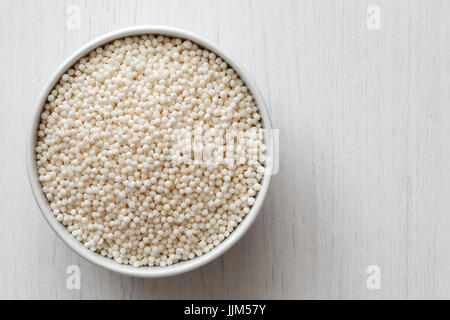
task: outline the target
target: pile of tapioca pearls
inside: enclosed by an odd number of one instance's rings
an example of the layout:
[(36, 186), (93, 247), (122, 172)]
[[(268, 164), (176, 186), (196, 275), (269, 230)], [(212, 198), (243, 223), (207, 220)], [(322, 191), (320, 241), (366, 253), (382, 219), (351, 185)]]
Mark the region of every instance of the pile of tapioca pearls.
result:
[[(264, 155), (257, 153), (242, 154), (225, 152), (212, 163), (187, 163), (176, 161), (170, 151), (177, 129), (208, 131), (208, 138), (221, 141), (227, 130), (245, 131), (262, 128), (261, 118), (251, 93), (233, 69), (217, 55), (189, 41), (161, 36), (144, 35), (116, 40), (94, 50), (66, 72), (48, 96), (39, 124), (36, 157), (40, 183), (55, 216), (75, 238), (88, 248), (119, 263), (140, 266), (166, 266), (207, 253), (229, 236), (254, 204), (264, 172)], [(265, 149), (262, 133), (257, 133), (255, 141), (260, 151)]]

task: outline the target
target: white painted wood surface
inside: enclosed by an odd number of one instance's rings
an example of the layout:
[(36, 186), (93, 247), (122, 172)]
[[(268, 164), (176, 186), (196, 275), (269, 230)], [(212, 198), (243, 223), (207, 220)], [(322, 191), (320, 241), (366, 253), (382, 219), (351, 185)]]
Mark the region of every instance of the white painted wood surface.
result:
[[(0, 298), (109, 298), (161, 299), (169, 298), (450, 298), (450, 51), (450, 2), (407, 0), (276, 1), (272, 0), (110, 1), (48, 1), (2, 0), (0, 4), (0, 227)], [(262, 213), (246, 237), (221, 258), (198, 270), (176, 277), (154, 280), (134, 279), (111, 273), (82, 260), (59, 240), (40, 215), (29, 188), (25, 168), (25, 141), (39, 91), (55, 69), (69, 54), (86, 42), (106, 32), (137, 24), (158, 24), (179, 27), (199, 34), (217, 43), (244, 66), (254, 78), (269, 106), (274, 127), (280, 129), (281, 170), (274, 178)], [(80, 265), (82, 275), (81, 290), (67, 290), (66, 285), (66, 267), (72, 264)], [(368, 290), (366, 269), (370, 264), (381, 267), (381, 290)], [(367, 29), (367, 9), (372, 4), (380, 7), (381, 29)], [(68, 9), (72, 4), (80, 9), (80, 29), (67, 29)]]

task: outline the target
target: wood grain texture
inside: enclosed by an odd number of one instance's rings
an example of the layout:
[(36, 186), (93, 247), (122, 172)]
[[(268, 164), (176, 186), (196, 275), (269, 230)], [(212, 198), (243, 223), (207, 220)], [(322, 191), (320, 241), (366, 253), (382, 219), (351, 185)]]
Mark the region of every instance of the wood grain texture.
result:
[[(405, 0), (395, 1), (384, 0), (370, 1), (351, 0), (329, 1), (264, 0), (118, 1), (49, 1), (3, 0), (0, 5), (0, 147), (0, 252), (0, 298), (90, 299), (233, 298), (374, 298), (450, 298), (450, 196), (450, 108), (450, 3), (446, 1)], [(111, 273), (81, 259), (59, 240), (40, 215), (29, 188), (25, 168), (25, 142), (39, 92), (57, 66), (72, 52), (88, 41), (106, 32), (128, 26), (145, 24), (169, 25), (189, 30), (215, 42), (247, 69), (258, 85), (270, 109), (274, 127), (280, 129), (280, 170), (273, 180), (263, 211), (247, 235), (225, 255), (201, 269), (171, 278), (153, 280), (135, 279)], [(72, 264), (80, 265), (82, 274), (81, 290), (67, 290), (65, 269)], [(371, 264), (381, 266), (382, 290), (368, 290), (366, 268)], [(381, 29), (369, 30), (366, 26), (367, 6), (377, 4), (381, 11)], [(69, 4), (80, 7), (81, 27), (74, 30), (66, 28)]]

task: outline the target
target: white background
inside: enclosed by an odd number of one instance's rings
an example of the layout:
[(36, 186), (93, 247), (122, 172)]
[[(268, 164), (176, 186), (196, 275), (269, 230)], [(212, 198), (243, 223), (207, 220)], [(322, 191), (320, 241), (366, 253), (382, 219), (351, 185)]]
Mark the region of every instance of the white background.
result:
[[(450, 298), (450, 138), (450, 1), (370, 1), (352, 0), (330, 1), (270, 0), (112, 1), (33, 1), (1, 0), (0, 8), (0, 227), (0, 298), (351, 298)], [(280, 128), (281, 170), (273, 179), (263, 210), (253, 227), (241, 241), (221, 258), (198, 270), (171, 278), (152, 280), (134, 279), (108, 272), (81, 259), (59, 240), (41, 216), (30, 191), (25, 168), (25, 143), (39, 92), (58, 65), (77, 48), (105, 32), (138, 24), (158, 24), (179, 27), (198, 34), (216, 43), (239, 62), (253, 77), (268, 105), (275, 128)], [(80, 265), (82, 275), (81, 290), (67, 290), (65, 269), (72, 264)], [(381, 269), (381, 290), (368, 290), (366, 268), (377, 264)], [(381, 11), (381, 29), (367, 29), (367, 8), (377, 4)], [(69, 5), (79, 6), (80, 29), (67, 29)]]

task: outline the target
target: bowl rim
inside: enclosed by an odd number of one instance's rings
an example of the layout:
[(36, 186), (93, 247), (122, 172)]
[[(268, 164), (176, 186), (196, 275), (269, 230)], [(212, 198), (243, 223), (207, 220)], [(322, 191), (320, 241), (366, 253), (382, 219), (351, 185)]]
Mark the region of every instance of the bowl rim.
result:
[[(217, 54), (233, 68), (249, 89), (257, 104), (263, 123), (263, 127), (268, 131), (272, 130), (271, 120), (266, 105), (262, 96), (252, 79), (248, 76), (247, 72), (225, 53), (214, 44), (198, 35), (178, 28), (159, 25), (144, 25), (123, 28), (107, 33), (94, 39), (83, 45), (61, 63), (44, 86), (39, 96), (37, 107), (34, 113), (32, 126), (29, 130), (26, 157), (28, 179), (35, 199), (42, 214), (50, 226), (63, 242), (81, 257), (105, 269), (124, 275), (142, 278), (156, 278), (177, 275), (201, 267), (219, 257), (233, 246), (247, 231), (258, 215), (266, 195), (270, 181), (270, 174), (264, 174), (261, 186), (254, 203), (249, 212), (227, 238), (207, 253), (193, 259), (180, 262), (164, 267), (134, 267), (130, 265), (120, 264), (87, 248), (70, 234), (66, 227), (56, 220), (39, 182), (35, 158), (36, 137), (42, 111), (47, 97), (62, 75), (66, 71), (80, 59), (94, 49), (111, 41), (129, 36), (133, 36), (149, 34), (175, 37), (193, 41), (208, 50)], [(273, 160), (273, 142), (271, 138), (265, 140), (266, 148), (266, 163)]]

